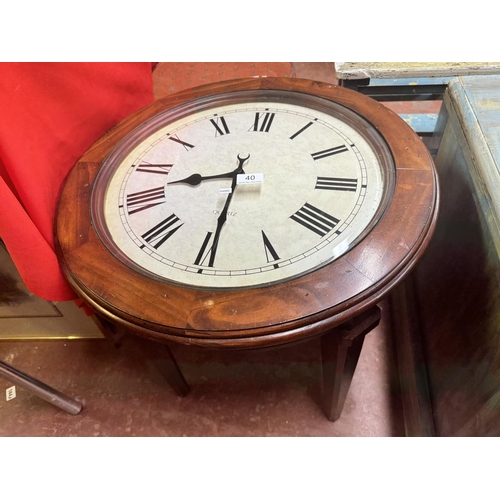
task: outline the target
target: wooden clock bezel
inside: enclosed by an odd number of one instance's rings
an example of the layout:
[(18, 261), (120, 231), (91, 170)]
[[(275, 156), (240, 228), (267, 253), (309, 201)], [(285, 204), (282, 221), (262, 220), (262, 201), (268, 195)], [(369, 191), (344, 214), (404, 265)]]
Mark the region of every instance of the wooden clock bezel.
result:
[[(325, 331), (364, 311), (379, 301), (406, 276), (427, 246), (434, 229), (438, 205), (438, 182), (431, 156), (419, 137), (400, 117), (382, 105), (356, 92), (332, 85), (299, 79), (277, 78), (255, 78), (216, 83), (188, 90), (157, 101), (135, 113), (106, 133), (86, 152), (71, 171), (62, 190), (56, 218), (56, 248), (63, 271), (76, 292), (95, 310), (109, 320), (122, 325), (137, 334), (158, 341), (172, 341), (203, 346), (249, 348), (276, 345), (300, 340)], [(260, 288), (228, 290), (194, 289), (154, 280), (132, 270), (111, 254), (101, 241), (92, 224), (90, 209), (92, 186), (102, 164), (122, 139), (144, 121), (167, 109), (189, 101), (211, 95), (246, 90), (271, 90), (290, 91), (319, 96), (345, 106), (367, 120), (384, 138), (392, 154), (396, 171), (394, 191), (387, 208), (369, 234), (347, 253), (327, 265), (295, 279)]]

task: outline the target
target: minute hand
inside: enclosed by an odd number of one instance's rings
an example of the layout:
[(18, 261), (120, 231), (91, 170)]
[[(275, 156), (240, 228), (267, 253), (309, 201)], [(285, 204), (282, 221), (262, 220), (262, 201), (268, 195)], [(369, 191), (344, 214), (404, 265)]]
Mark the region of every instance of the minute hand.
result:
[(228, 195), (224, 206), (219, 216), (217, 221), (217, 225), (215, 233), (211, 252), (208, 266), (213, 267), (218, 244), (222, 228), (225, 223), (227, 219), (227, 214), (231, 200), (233, 196), (237, 183), (237, 174), (244, 174), (243, 165), (250, 155), (242, 159), (238, 154), (239, 166), (231, 173), (232, 181), (231, 187), (231, 191)]

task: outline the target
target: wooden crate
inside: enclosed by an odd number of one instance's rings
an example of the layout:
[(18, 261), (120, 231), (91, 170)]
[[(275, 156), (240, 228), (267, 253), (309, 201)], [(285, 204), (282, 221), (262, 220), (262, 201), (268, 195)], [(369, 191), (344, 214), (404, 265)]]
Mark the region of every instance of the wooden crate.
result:
[(434, 238), (414, 274), (415, 288), (436, 432), (439, 436), (500, 436), (500, 76), (457, 77), (451, 81), (444, 96), (444, 105), (439, 117), (436, 134), (442, 136), (436, 163), (441, 187), (441, 210)]
[[(454, 77), (469, 75), (483, 75), (500, 74), (500, 63), (496, 62), (335, 62), (336, 76), (341, 86), (351, 88), (382, 102), (405, 101), (424, 101), (441, 100), (448, 84)], [(427, 136), (434, 133), (439, 109), (431, 106), (423, 112), (401, 114), (402, 118), (420, 135)]]

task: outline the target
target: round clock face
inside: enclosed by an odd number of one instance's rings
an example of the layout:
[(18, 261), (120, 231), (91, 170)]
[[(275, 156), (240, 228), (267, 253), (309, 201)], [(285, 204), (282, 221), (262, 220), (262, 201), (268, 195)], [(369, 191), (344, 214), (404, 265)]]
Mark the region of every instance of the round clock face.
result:
[(279, 91), (249, 91), (216, 96), (185, 104), (156, 116), (132, 132), (107, 159), (95, 182), (92, 195), (92, 218), (97, 232), (108, 249), (126, 265), (149, 277), (188, 286), (223, 289), (262, 286), (291, 279), (316, 269), (338, 258), (366, 236), (379, 219), (390, 197), (394, 179), (392, 158), (384, 141), (370, 124), (353, 112), (337, 104), (317, 97)]

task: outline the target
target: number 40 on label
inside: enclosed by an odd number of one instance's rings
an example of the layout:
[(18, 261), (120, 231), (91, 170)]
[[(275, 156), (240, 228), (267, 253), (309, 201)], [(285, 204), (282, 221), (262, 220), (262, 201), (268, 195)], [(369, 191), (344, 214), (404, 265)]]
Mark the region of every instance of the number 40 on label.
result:
[(237, 177), (237, 184), (259, 184), (263, 182), (263, 173), (256, 173), (254, 174), (238, 174)]

